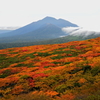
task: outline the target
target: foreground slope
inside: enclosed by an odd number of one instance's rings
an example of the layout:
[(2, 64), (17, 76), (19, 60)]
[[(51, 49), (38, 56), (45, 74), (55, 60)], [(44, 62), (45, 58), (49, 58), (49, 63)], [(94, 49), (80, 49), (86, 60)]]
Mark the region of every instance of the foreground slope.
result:
[(99, 97), (100, 91), (100, 42), (100, 38), (95, 38), (97, 39), (90, 39), (83, 41), (77, 41), (60, 44), (46, 45), (39, 45), (24, 47), (16, 48), (12, 48), (0, 50), (0, 100), (100, 100), (100, 95)]

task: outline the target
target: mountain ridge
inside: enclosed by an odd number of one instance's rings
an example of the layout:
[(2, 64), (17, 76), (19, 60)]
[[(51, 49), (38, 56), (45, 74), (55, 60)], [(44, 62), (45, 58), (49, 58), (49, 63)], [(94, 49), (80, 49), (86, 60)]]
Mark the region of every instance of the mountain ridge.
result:
[[(45, 17), (44, 19), (35, 22), (33, 22), (23, 27), (20, 28), (11, 32), (11, 33), (9, 32), (9, 34), (5, 34), (4, 36), (1, 37), (5, 37), (5, 36), (8, 37), (8, 36), (21, 35), (21, 34), (25, 34), (28, 33), (37, 29), (40, 28), (43, 25), (47, 23), (50, 23), (59, 26), (60, 24), (59, 20), (56, 19), (52, 17)], [(64, 27), (67, 27), (67, 26), (72, 25), (72, 26), (76, 26), (77, 27), (77, 25), (73, 24), (65, 20), (63, 20), (62, 24), (63, 24), (64, 21), (64, 25), (63, 25)], [(65, 23), (66, 23), (66, 24)], [(61, 26), (62, 26), (62, 25)]]

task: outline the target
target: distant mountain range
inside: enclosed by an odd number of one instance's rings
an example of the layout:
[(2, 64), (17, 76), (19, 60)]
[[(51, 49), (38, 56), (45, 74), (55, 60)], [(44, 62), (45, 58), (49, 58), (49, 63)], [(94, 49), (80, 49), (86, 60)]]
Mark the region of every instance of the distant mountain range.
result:
[(20, 28), (19, 26), (14, 26), (16, 27), (12, 26), (2, 26), (1, 28), (0, 26), (0, 30), (14, 30)]
[(21, 27), (0, 27), (0, 34), (10, 32), (19, 28)]
[[(6, 27), (2, 26), (4, 27), (0, 27), (0, 34), (4, 33), (7, 33), (17, 29), (21, 27)], [(4, 35), (5, 34), (3, 34), (3, 35)]]
[(13, 30), (4, 30), (6, 29), (2, 30), (1, 28), (0, 33), (0, 34), (5, 33), (11, 32)]
[(47, 44), (62, 43), (70, 41), (83, 40), (93, 38), (99, 37), (100, 36), (100, 32), (98, 32), (88, 31), (81, 28), (77, 25), (63, 19), (56, 19), (52, 17), (45, 17), (44, 19), (34, 22), (25, 26), (9, 32), (6, 32), (2, 34), (0, 34), (0, 49), (4, 48), (15, 47), (26, 46), (30, 45)]

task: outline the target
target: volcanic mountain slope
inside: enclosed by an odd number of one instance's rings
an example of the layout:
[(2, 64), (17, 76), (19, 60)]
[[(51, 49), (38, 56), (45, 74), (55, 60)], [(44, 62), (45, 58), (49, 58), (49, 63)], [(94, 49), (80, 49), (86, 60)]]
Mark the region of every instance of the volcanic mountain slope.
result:
[(83, 41), (77, 41), (60, 44), (44, 45), (27, 46), (27, 47), (14, 48), (4, 49), (0, 50), (0, 100), (81, 100), (99, 100), (100, 98), (99, 93), (100, 95), (100, 37), (95, 39), (90, 39)]
[(37, 41), (50, 39), (57, 38), (61, 35), (66, 35), (62, 30), (63, 27), (76, 27), (78, 26), (68, 21), (61, 19), (56, 19), (52, 17), (45, 17), (45, 18), (36, 22), (34, 22), (30, 24), (20, 28), (11, 32), (5, 34), (1, 34), (0, 37), (1, 37), (0, 39), (0, 43), (8, 43), (15, 42), (13, 43), (18, 42), (16, 43), (21, 42), (28, 42), (26, 41), (30, 42), (33, 42), (39, 40)]
[(0, 39), (0, 42), (3, 43), (10, 43), (8, 42), (12, 43), (16, 43), (31, 42), (35, 42), (45, 40), (57, 38), (63, 35), (67, 35), (61, 30), (62, 29), (52, 24), (47, 24), (42, 27), (34, 31), (27, 34), (22, 34), (20, 37), (19, 35), (14, 37), (14, 36), (9, 38), (7, 37)]

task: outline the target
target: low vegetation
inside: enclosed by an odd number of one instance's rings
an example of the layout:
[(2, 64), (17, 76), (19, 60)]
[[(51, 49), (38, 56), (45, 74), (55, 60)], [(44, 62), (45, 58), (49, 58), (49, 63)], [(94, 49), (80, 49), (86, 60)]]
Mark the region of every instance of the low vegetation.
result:
[(39, 45), (23, 47), (12, 48), (4, 49), (0, 50), (0, 100), (100, 100), (100, 38), (95, 38), (97, 39), (90, 39), (82, 41), (77, 41), (59, 44)]

